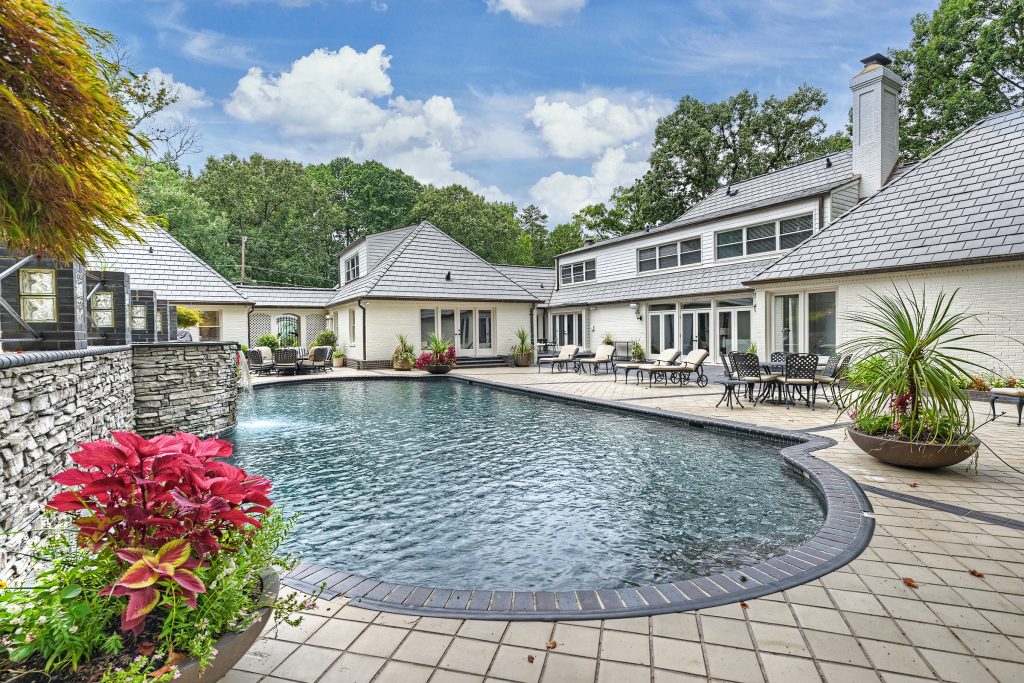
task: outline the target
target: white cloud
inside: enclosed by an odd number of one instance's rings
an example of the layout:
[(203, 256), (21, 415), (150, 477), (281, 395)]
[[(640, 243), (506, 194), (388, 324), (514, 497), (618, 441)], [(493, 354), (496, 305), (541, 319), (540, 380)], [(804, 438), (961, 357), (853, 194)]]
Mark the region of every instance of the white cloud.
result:
[(241, 41), (209, 29), (195, 29), (187, 25), (182, 18), (186, 8), (182, 2), (176, 1), (166, 6), (161, 5), (159, 14), (154, 14), (152, 20), (158, 29), (158, 34), (162, 42), (176, 46), (183, 54), (197, 61), (207, 63), (225, 66), (251, 65), (256, 61), (251, 53), (251, 43)]
[(484, 186), (471, 176), (455, 168), (452, 152), (463, 145), (463, 121), (451, 98), (436, 95), (423, 100), (394, 96), (392, 84), (387, 73), (391, 59), (381, 44), (360, 53), (347, 45), (336, 51), (320, 49), (293, 62), (289, 70), (272, 75), (255, 66), (240, 79), (224, 110), (235, 119), (271, 127), (301, 148), (308, 148), (314, 142), (324, 159), (345, 155), (358, 159), (373, 159), (403, 170), (424, 182), (439, 184), (461, 183), (491, 199), (508, 200), (507, 196), (496, 187)]
[(571, 14), (579, 12), (586, 4), (587, 0), (487, 0), (488, 10), (496, 13), (507, 12), (515, 19), (526, 23), (548, 25), (560, 23), (562, 19)]
[(153, 84), (154, 88), (165, 87), (168, 91), (176, 95), (177, 101), (164, 111), (188, 112), (195, 109), (205, 108), (211, 106), (212, 102), (207, 96), (203, 89), (198, 89), (181, 82), (176, 81), (171, 73), (165, 72), (157, 67), (155, 67), (146, 72), (145, 76)]
[(545, 96), (537, 97), (527, 117), (540, 131), (541, 135), (553, 153), (559, 157), (576, 159), (596, 156), (608, 148), (651, 135), (659, 118), (671, 110), (671, 103), (637, 95), (621, 96), (617, 102), (604, 95), (551, 99)]
[(630, 184), (647, 170), (646, 149), (640, 142), (628, 145), (609, 148), (591, 165), (591, 175), (585, 176), (569, 174), (559, 171), (542, 178), (535, 183), (530, 190), (530, 197), (550, 214), (553, 224), (566, 220), (576, 211), (587, 205), (607, 201), (615, 187)]

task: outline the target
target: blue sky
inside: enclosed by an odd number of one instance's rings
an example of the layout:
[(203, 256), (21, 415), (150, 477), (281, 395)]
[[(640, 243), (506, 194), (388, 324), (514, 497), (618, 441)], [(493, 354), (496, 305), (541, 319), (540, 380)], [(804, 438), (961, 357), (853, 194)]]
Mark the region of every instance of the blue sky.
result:
[(132, 67), (178, 86), (182, 99), (166, 117), (193, 122), (201, 136), (201, 151), (184, 160), (197, 171), (208, 155), (259, 153), (311, 163), (336, 157), (375, 158), (433, 184), (460, 182), (491, 198), (539, 204), (558, 222), (586, 203), (605, 200), (616, 185), (627, 184), (644, 171), (656, 121), (684, 95), (715, 101), (748, 87), (762, 94), (787, 94), (803, 82), (822, 88), (831, 96), (826, 116), (831, 131), (844, 125), (849, 104), (848, 81), (866, 55), (908, 43), (912, 15), (933, 9), (937, 1), (744, 0), (650, 1), (577, 0), (68, 0), (67, 8), (75, 18), (113, 33), (130, 49)]

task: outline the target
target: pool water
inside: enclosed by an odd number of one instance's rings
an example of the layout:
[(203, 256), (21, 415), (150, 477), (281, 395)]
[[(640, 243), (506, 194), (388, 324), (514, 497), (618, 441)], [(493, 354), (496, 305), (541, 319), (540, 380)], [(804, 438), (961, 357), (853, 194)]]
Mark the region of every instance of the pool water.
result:
[(783, 465), (777, 444), (745, 435), (725, 434), (673, 422), (453, 381), (332, 382), (263, 388), (239, 407), (239, 425), (230, 438), (236, 446), (235, 464), (273, 479), (275, 500), (288, 511), (302, 514), (289, 544), (306, 561), (392, 582), (465, 589), (546, 590), (623, 587), (710, 574), (780, 555), (814, 535), (824, 523), (824, 509), (816, 493)]

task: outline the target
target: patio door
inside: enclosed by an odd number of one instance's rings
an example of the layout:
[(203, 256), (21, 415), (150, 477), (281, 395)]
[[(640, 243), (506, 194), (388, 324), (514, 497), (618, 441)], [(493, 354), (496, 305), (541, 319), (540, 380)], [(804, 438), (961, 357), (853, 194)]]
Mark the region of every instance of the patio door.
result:
[(584, 347), (584, 339), (583, 314), (579, 312), (574, 313), (556, 314), (551, 315), (551, 333), (556, 350), (567, 344), (571, 344)]
[(719, 361), (730, 352), (747, 352), (750, 348), (752, 342), (751, 325), (751, 310), (723, 310), (719, 309), (718, 314), (718, 347)]
[(473, 357), (477, 355), (475, 312), (473, 309), (458, 309), (458, 330), (456, 334), (456, 347), (458, 356), (469, 357)]
[(689, 353), (695, 349), (704, 349), (710, 353), (710, 311), (684, 311), (681, 315), (681, 350), (684, 355)]
[(648, 315), (649, 321), (649, 331), (650, 351), (651, 357), (656, 356), (667, 349), (676, 347), (675, 337), (676, 327), (676, 308), (674, 304), (650, 306)]

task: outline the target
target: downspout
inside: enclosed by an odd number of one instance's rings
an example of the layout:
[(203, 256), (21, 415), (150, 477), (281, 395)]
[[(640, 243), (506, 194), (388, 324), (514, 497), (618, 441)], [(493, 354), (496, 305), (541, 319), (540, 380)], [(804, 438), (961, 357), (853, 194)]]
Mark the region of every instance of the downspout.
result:
[(357, 304), (362, 310), (362, 349), (364, 357), (363, 360), (367, 361), (366, 329), (366, 308), (361, 299), (357, 300)]
[(247, 324), (246, 337), (249, 343), (248, 342), (247, 346), (253, 346), (253, 341), (251, 338), (251, 315), (255, 308), (255, 303), (249, 303), (249, 309), (247, 312)]

